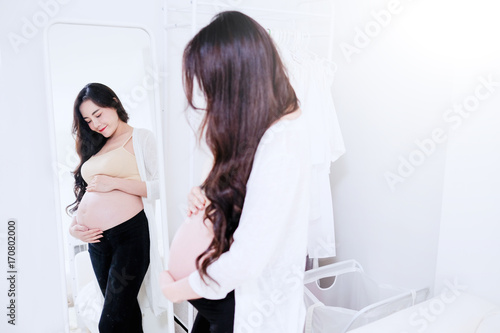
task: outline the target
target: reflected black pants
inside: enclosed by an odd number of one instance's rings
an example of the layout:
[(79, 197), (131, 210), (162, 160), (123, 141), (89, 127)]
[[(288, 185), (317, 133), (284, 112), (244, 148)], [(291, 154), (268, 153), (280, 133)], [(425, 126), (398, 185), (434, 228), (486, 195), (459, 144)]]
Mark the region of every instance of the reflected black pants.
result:
[(218, 300), (211, 300), (203, 298), (189, 301), (198, 311), (191, 333), (233, 333), (235, 305), (234, 291), (231, 291), (224, 299)]
[(89, 252), (93, 268), (102, 293), (104, 297), (104, 304), (99, 323), (99, 333), (111, 333), (115, 332), (126, 333), (143, 333), (141, 311), (138, 303), (137, 296), (150, 262), (150, 244), (148, 222), (145, 213), (142, 211), (131, 219), (103, 232), (103, 236), (98, 243), (89, 243)]

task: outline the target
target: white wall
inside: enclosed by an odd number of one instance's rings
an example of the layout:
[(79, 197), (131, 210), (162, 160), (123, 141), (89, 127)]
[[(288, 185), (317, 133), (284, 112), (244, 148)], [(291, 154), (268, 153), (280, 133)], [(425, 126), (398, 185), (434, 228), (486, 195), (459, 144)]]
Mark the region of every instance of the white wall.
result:
[[(346, 144), (347, 154), (333, 165), (331, 175), (338, 247), (338, 260), (352, 258), (359, 260), (369, 274), (379, 281), (415, 288), (430, 286), (438, 293), (446, 280), (456, 277), (469, 287), (469, 291), (486, 296), (500, 277), (497, 261), (500, 247), (493, 237), (498, 234), (497, 183), (498, 155), (494, 153), (500, 140), (495, 131), (498, 118), (494, 113), (498, 106), (497, 90), (479, 104), (479, 111), (459, 123), (454, 105), (463, 103), (481, 84), (479, 77), (493, 74), (493, 79), (498, 81), (498, 48), (493, 41), (498, 27), (494, 5), (487, 1), (468, 2), (464, 1), (340, 1), (336, 1), (336, 33), (335, 58), (339, 66), (334, 92), (338, 114)], [(388, 171), (397, 177), (392, 187), (384, 176)], [(417, 166), (402, 165), (401, 159), (414, 161)], [(369, 29), (368, 38), (361, 36), (358, 29)], [(496, 292), (488, 295), (498, 303), (500, 298)], [(356, 46), (355, 53), (345, 45)], [(382, 22), (380, 30), (375, 29), (377, 22)], [(481, 88), (482, 95), (489, 92)]]
[[(432, 131), (441, 123), (441, 115), (449, 103), (452, 87), (448, 79), (452, 73), (439, 60), (423, 53), (418, 44), (411, 40), (410, 32), (419, 27), (421, 18), (414, 11), (421, 11), (421, 3), (398, 2), (397, 10), (389, 11), (387, 1), (335, 1), (336, 29), (335, 58), (339, 68), (334, 88), (334, 95), (347, 152), (340, 160), (332, 165), (331, 178), (337, 239), (338, 260), (356, 258), (377, 281), (408, 287), (432, 287), (434, 281), (446, 146), (438, 143), (423, 160), (416, 150), (421, 150), (416, 143), (432, 138)], [(384, 18), (387, 24), (364, 39), (359, 30), (372, 29), (382, 11), (391, 15)], [(347, 44), (357, 48), (357, 53), (350, 53)], [(409, 166), (409, 160), (418, 162), (419, 166)]]
[[(500, 67), (494, 63), (486, 65), (480, 75), (486, 78), (491, 77), (491, 91), (481, 87), (479, 96), (485, 96), (479, 102), (460, 123), (458, 121), (450, 136), (446, 161), (446, 173), (444, 181), (443, 206), (440, 229), (439, 248), (435, 284), (437, 292), (451, 283), (468, 292), (485, 298), (500, 305), (500, 290), (498, 286), (500, 271), (498, 260), (500, 256), (500, 244), (497, 239), (500, 234), (500, 207), (498, 203), (500, 196), (500, 153), (500, 115), (498, 111), (500, 106)], [(469, 91), (469, 94), (456, 94), (457, 101), (467, 100), (474, 106), (474, 91), (477, 86), (483, 86), (479, 81), (476, 73), (463, 73), (460, 81), (456, 85), (458, 91)]]
[(498, 203), (500, 196), (499, 192), (500, 180), (499, 174), (500, 160), (498, 152), (500, 148), (500, 119), (498, 111), (500, 107), (500, 67), (498, 61), (500, 54), (500, 46), (495, 41), (500, 24), (496, 16), (498, 9), (488, 1), (480, 1), (468, 6), (463, 5), (457, 8), (475, 25), (460, 25), (460, 50), (457, 55), (462, 65), (455, 73), (453, 99), (455, 103), (462, 106), (462, 115), (453, 114), (454, 120), (450, 130), (444, 182), (443, 199), (437, 266), (435, 282), (436, 291), (440, 291), (450, 283), (500, 305), (500, 290), (497, 285), (500, 278), (500, 267), (497, 262), (500, 255), (500, 243), (498, 243), (500, 211)]
[[(36, 2), (26, 3), (2, 2), (1, 38), (0, 44), (2, 59), (0, 79), (0, 89), (1, 93), (0, 108), (3, 120), (1, 130), (2, 153), (0, 205), (1, 232), (5, 233), (7, 218), (18, 218), (17, 259), (17, 319), (15, 329), (7, 324), (4, 305), (2, 310), (1, 330), (5, 332), (33, 331), (39, 328), (45, 332), (61, 332), (65, 326), (61, 315), (65, 305), (60, 272), (61, 258), (59, 254), (54, 197), (49, 140), (45, 90), (42, 33), (40, 32), (34, 37), (16, 54), (5, 36), (10, 32), (20, 33), (23, 17), (29, 17), (40, 9)], [(7, 303), (7, 285), (4, 277), (0, 285), (2, 292), (2, 305)], [(6, 244), (2, 238), (2, 276), (5, 276), (5, 258)]]

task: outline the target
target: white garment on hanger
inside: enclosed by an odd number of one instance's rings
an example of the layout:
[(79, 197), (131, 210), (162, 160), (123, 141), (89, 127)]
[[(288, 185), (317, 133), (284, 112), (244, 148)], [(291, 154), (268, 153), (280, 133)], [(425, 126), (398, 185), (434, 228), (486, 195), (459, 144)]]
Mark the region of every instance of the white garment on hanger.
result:
[(277, 34), (276, 42), (280, 50), (281, 57), (287, 69), (290, 80), (300, 102), (300, 106), (307, 121), (311, 139), (312, 180), (311, 189), (311, 210), (309, 231), (308, 254), (310, 258), (321, 258), (336, 256), (334, 222), (331, 189), (329, 176), (331, 163), (335, 161), (345, 153), (345, 147), (335, 109), (331, 90), (333, 83), (335, 68), (334, 64), (311, 53), (304, 51), (304, 47), (288, 47), (286, 41), (290, 40), (289, 36), (282, 37), (280, 32), (273, 31), (273, 35)]

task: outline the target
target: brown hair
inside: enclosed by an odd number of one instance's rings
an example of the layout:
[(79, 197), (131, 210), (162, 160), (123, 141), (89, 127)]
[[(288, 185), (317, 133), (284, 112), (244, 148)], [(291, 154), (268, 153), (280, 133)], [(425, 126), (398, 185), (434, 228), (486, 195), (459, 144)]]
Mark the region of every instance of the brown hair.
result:
[(195, 80), (203, 93), (207, 104), (203, 121), (200, 130), (200, 137), (205, 130), (207, 144), (214, 156), (214, 165), (202, 186), (210, 203), (205, 212), (205, 217), (213, 223), (214, 238), (207, 250), (197, 258), (197, 267), (201, 277), (209, 276), (206, 268), (229, 249), (233, 240), (233, 234), (238, 226), (246, 193), (246, 186), (260, 139), (270, 126), (284, 115), (295, 111), (298, 107), (298, 102), (274, 43), (264, 28), (251, 18), (239, 12), (230, 11), (220, 13), (190, 41), (185, 49), (183, 57), (183, 75), (184, 87), (188, 103), (193, 109), (200, 110), (194, 103)]

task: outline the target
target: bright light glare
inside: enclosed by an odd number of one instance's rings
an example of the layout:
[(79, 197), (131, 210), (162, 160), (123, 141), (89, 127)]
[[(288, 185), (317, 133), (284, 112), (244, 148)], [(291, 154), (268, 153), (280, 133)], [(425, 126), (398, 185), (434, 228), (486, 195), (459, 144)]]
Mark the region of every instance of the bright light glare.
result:
[(407, 3), (408, 7), (401, 27), (408, 43), (415, 49), (428, 56), (452, 65), (466, 65), (483, 64), (500, 60), (500, 1), (494, 0), (421, 0)]

